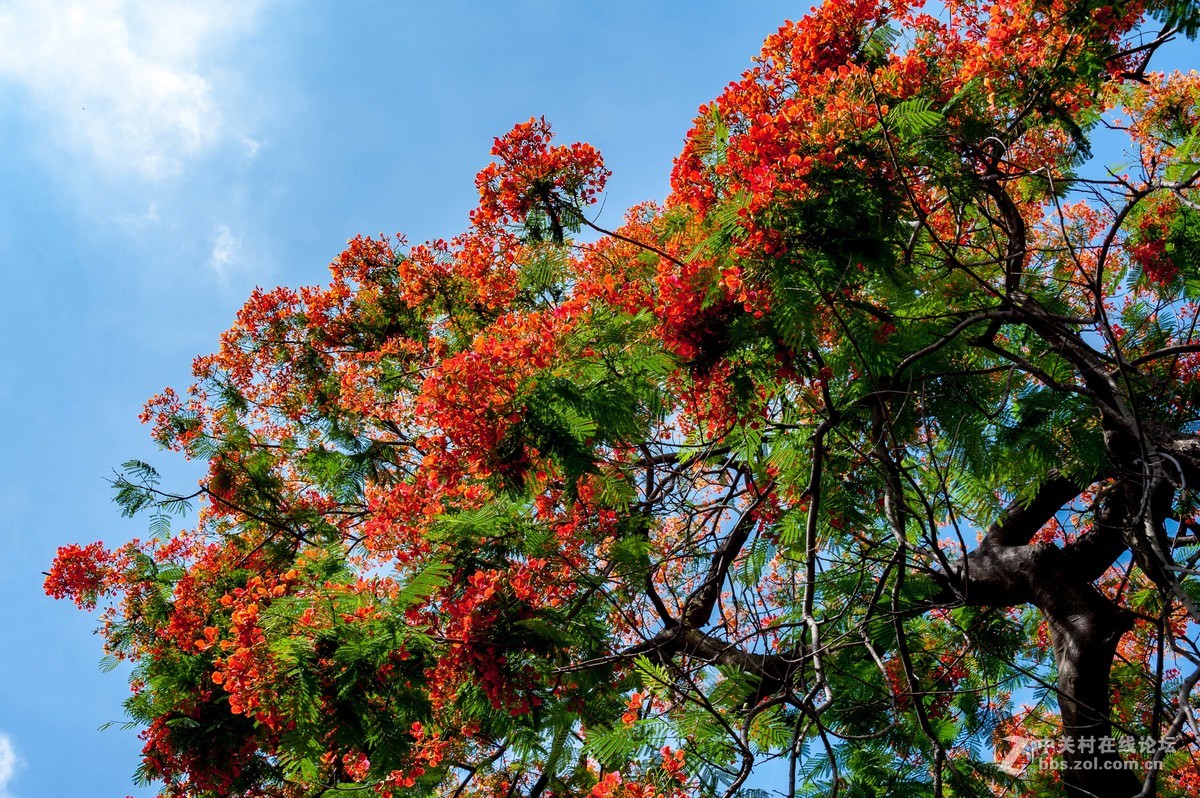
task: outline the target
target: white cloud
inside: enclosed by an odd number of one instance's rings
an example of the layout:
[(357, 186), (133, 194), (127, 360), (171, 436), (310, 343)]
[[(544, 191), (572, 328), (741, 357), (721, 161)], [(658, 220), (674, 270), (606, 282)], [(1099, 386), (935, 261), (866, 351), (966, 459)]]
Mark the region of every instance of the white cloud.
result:
[(149, 227), (158, 225), (161, 221), (157, 203), (149, 200), (144, 211), (140, 212), (133, 212), (117, 213), (112, 216), (114, 222), (131, 234), (136, 234)]
[(7, 735), (0, 733), (0, 798), (7, 798), (9, 784), (16, 772), (20, 761), (10, 739)]
[(257, 10), (265, 0), (0, 0), (0, 78), (26, 89), (34, 111), (47, 125), (49, 134), (61, 144), (92, 161), (105, 172), (157, 178), (180, 172), (188, 161), (226, 140), (240, 142), (250, 156), (258, 144), (236, 126), (236, 115), (223, 105), (214, 77), (221, 75), (223, 49), (254, 28)]
[(261, 142), (249, 136), (243, 135), (240, 139), (241, 143), (249, 157), (253, 157), (257, 155), (263, 145)]
[(213, 244), (208, 263), (209, 268), (213, 270), (222, 282), (226, 281), (231, 268), (235, 265), (242, 246), (242, 236), (235, 236), (227, 225), (217, 225), (213, 233)]

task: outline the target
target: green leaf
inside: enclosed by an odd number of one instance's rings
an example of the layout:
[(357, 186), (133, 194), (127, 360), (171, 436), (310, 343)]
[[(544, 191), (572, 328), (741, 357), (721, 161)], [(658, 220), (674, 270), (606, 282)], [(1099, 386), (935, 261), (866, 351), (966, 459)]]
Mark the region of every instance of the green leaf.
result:
[(912, 140), (942, 124), (946, 120), (942, 114), (932, 109), (932, 100), (925, 98), (914, 98), (905, 101), (890, 109), (884, 119), (888, 128), (896, 131), (902, 140)]

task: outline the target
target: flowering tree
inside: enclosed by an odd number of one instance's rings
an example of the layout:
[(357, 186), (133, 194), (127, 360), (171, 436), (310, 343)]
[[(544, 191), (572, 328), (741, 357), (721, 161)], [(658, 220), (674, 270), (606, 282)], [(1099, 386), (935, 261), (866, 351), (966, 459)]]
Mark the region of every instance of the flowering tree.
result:
[[(832, 0), (769, 37), (752, 68), (695, 117), (664, 204), (634, 207), (619, 230), (600, 230), (588, 214), (609, 173), (589, 145), (556, 146), (545, 121), (529, 120), (497, 140), (467, 232), (447, 241), (356, 238), (334, 263), (329, 286), (254, 292), (214, 354), (195, 360), (196, 385), (152, 398), (144, 414), (162, 445), (208, 463), (207, 476), (191, 496), (166, 491), (149, 465), (130, 462), (115, 485), (123, 509), (150, 515), (151, 538), (117, 548), (64, 546), (47, 580), (48, 593), (104, 609), (102, 629), (110, 658), (134, 663), (129, 714), (145, 725), (141, 777), (164, 782), (163, 796), (748, 796), (765, 787), (789, 795), (1194, 795), (1200, 788), (1191, 690), (1197, 679), (1200, 339), (1200, 77), (1148, 72), (1158, 46), (1198, 25), (1194, 3), (1001, 0), (989, 5)], [(1132, 163), (1107, 173), (1086, 164), (1095, 134), (1120, 138)], [(1006, 738), (1056, 741), (1002, 760)], [(175, 531), (170, 518), (198, 501), (196, 526)]]

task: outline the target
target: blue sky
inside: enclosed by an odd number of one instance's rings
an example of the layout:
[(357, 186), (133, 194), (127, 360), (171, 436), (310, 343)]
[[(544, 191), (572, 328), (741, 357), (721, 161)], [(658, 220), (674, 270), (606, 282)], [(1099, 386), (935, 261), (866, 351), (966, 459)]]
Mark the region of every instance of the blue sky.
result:
[[(126, 686), (121, 674), (100, 674), (95, 618), (43, 596), (40, 576), (60, 544), (101, 539), (110, 544), (144, 532), (144, 522), (120, 519), (104, 477), (132, 456), (150, 460), (181, 486), (196, 478), (195, 470), (154, 449), (136, 417), (145, 399), (167, 385), (186, 387), (191, 357), (209, 351), (252, 287), (324, 282), (327, 264), (355, 233), (405, 232), (412, 242), (459, 232), (474, 201), (473, 174), (487, 162), (492, 138), (532, 115), (546, 115), (562, 139), (591, 141), (613, 170), (602, 221), (614, 223), (631, 203), (664, 196), (670, 163), (697, 107), (745, 69), (764, 35), (809, 5), (780, 2), (504, 2), (368, 3), (357, 0), (55, 0), (0, 0), (0, 416), (5, 422), (0, 498), (0, 798), (153, 795), (130, 784), (140, 746), (133, 731), (96, 730), (103, 722), (120, 721)], [(1195, 45), (1174, 52), (1175, 64), (1200, 63)]]

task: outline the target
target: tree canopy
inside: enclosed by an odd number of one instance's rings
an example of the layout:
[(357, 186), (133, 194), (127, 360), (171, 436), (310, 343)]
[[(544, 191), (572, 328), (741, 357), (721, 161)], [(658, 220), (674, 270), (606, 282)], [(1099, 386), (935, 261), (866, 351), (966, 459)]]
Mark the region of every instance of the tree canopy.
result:
[[(767, 790), (790, 796), (1197, 795), (1194, 683), (1198, 680), (1200, 444), (1200, 76), (1151, 72), (1160, 45), (1198, 29), (1194, 2), (1002, 0), (987, 4), (832, 0), (768, 37), (751, 67), (694, 117), (665, 201), (632, 207), (617, 230), (600, 229), (592, 213), (609, 172), (589, 144), (557, 145), (545, 120), (531, 118), (496, 140), (466, 233), (413, 246), (401, 238), (355, 238), (333, 263), (328, 286), (254, 291), (214, 353), (194, 361), (195, 386), (151, 398), (143, 417), (162, 446), (208, 464), (198, 491), (173, 493), (148, 463), (129, 462), (114, 483), (121, 508), (150, 518), (146, 540), (61, 548), (46, 591), (102, 611), (107, 664), (132, 663), (129, 716), (145, 728), (140, 778), (163, 782), (163, 796), (750, 797)], [(1108, 170), (1091, 161), (1093, 141), (1129, 160)], [(1056, 743), (1000, 761), (1012, 738)]]

